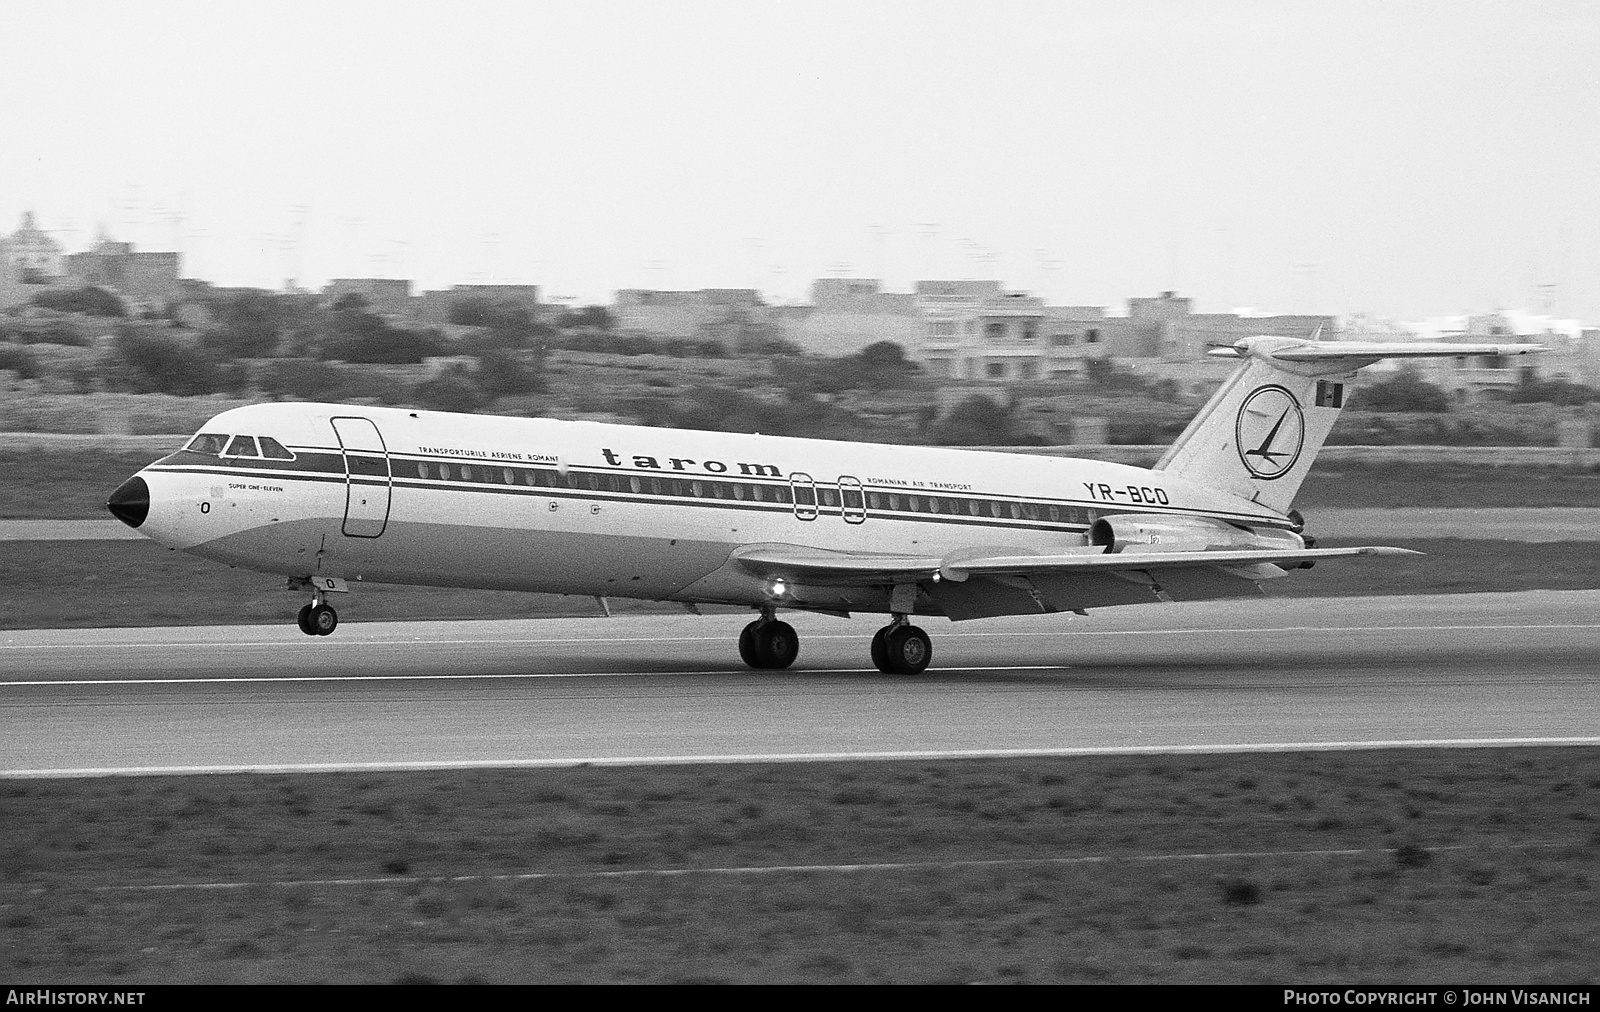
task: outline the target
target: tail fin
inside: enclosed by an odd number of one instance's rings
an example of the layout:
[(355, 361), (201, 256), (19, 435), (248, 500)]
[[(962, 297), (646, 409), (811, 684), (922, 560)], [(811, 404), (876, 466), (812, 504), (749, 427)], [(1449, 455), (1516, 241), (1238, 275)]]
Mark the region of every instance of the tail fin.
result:
[(1324, 342), (1265, 336), (1244, 339), (1208, 354), (1245, 360), (1208, 402), (1154, 468), (1231, 493), (1282, 512), (1287, 510), (1344, 404), (1359, 369), (1386, 358), (1474, 355), (1517, 355), (1546, 350), (1533, 344), (1475, 344)]

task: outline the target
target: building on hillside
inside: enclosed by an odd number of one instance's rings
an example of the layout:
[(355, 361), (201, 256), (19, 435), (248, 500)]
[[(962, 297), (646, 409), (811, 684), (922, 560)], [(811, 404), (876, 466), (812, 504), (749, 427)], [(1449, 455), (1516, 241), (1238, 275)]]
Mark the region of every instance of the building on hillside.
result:
[(36, 226), (34, 214), (30, 211), (23, 214), (19, 229), (8, 235), (0, 234), (0, 309), (25, 304), (37, 293), (58, 282), (63, 271), (61, 245)]
[(402, 316), (410, 311), (412, 302), (411, 289), (412, 281), (404, 279), (369, 278), (331, 279), (321, 292), (323, 302), (331, 306), (347, 296), (356, 295), (365, 300), (368, 310), (379, 315), (392, 316)]
[(112, 241), (103, 231), (96, 242), (88, 251), (64, 256), (65, 283), (75, 287), (98, 287), (118, 294), (131, 310), (162, 309), (170, 302), (182, 296), (181, 273), (181, 254), (175, 252), (137, 251), (132, 243)]
[(873, 344), (887, 342), (898, 344), (909, 356), (922, 337), (922, 320), (913, 294), (883, 292), (877, 279), (827, 278), (813, 281), (811, 304), (803, 306), (772, 307), (769, 316), (782, 338), (809, 353), (834, 357), (853, 355)]
[(1194, 314), (1191, 300), (1169, 291), (1154, 297), (1129, 299), (1127, 315), (1112, 316), (1099, 306), (1048, 306), (1035, 296), (1005, 291), (994, 281), (926, 281), (917, 284), (917, 297), (925, 328), (923, 342), (913, 356), (937, 376), (958, 380), (1008, 383), (1083, 378), (1092, 359), (1109, 359), (1152, 379), (1172, 379), (1193, 392), (1202, 392), (1228, 375), (1229, 363), (1205, 357), (1209, 347), (1256, 335), (1308, 336), (1320, 331), (1325, 338), (1337, 333), (1334, 316), (1247, 316), (1236, 314)]
[(63, 247), (47, 233), (37, 227), (34, 212), (28, 211), (23, 214), (18, 229), (4, 240), (5, 247), (4, 258), (13, 268), (23, 284), (50, 284), (63, 275)]
[(623, 289), (618, 291), (610, 308), (618, 329), (655, 337), (674, 339), (724, 339), (729, 329), (768, 321), (767, 307), (757, 290), (751, 289), (709, 289), (682, 291)]
[(468, 284), (455, 286), (446, 290), (421, 292), (413, 302), (410, 313), (417, 322), (435, 325), (451, 324), (451, 314), (457, 304), (469, 300), (479, 300), (499, 306), (509, 305), (526, 310), (534, 321), (542, 320), (549, 307), (540, 302), (540, 288), (536, 285), (514, 284)]
[(1029, 381), (1041, 378), (1046, 314), (1043, 300), (1020, 293), (1005, 292), (997, 280), (922, 280), (914, 285), (914, 299), (923, 323), (923, 337), (910, 356), (935, 377), (961, 381), (978, 380), (1001, 382)]
[(1503, 309), (1484, 314), (1434, 318), (1410, 325), (1416, 339), (1472, 344), (1512, 343), (1537, 343), (1548, 349), (1542, 354), (1527, 356), (1473, 355), (1421, 360), (1416, 367), (1423, 378), (1451, 392), (1461, 400), (1506, 394), (1525, 381), (1554, 380), (1600, 386), (1600, 330), (1582, 327), (1577, 320), (1565, 320), (1513, 310)]

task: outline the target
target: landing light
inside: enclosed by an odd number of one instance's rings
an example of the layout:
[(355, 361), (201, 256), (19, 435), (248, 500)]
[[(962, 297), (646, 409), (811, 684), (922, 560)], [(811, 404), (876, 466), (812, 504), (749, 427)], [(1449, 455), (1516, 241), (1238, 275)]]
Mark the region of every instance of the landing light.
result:
[(777, 579), (771, 582), (771, 594), (775, 597), (783, 597), (787, 590), (787, 583), (782, 579)]

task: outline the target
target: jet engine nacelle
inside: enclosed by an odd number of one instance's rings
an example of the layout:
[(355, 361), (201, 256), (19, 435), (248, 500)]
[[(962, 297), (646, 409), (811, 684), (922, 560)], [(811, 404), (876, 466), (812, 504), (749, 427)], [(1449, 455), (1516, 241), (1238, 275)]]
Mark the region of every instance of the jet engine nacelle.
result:
[(1107, 553), (1197, 551), (1229, 549), (1259, 549), (1276, 550), (1305, 548), (1304, 539), (1292, 531), (1274, 528), (1252, 529), (1237, 527), (1216, 519), (1153, 514), (1126, 514), (1100, 517), (1089, 531), (1089, 543), (1104, 548)]

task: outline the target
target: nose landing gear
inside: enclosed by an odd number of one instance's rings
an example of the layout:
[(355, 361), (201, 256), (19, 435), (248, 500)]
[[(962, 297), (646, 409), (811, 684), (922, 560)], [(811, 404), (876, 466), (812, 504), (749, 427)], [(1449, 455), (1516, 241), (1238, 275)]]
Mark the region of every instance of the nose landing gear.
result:
[(336, 611), (327, 603), (311, 603), (303, 606), (298, 612), (297, 623), (301, 631), (308, 635), (323, 636), (331, 634), (337, 628), (338, 620)]
[(312, 601), (301, 608), (297, 614), (296, 622), (301, 631), (311, 636), (327, 636), (334, 632), (338, 625), (338, 616), (333, 607), (326, 602), (326, 595), (331, 592), (348, 592), (348, 587), (343, 579), (326, 577), (309, 578), (289, 578), (287, 589), (301, 591), (309, 589), (312, 595)]

